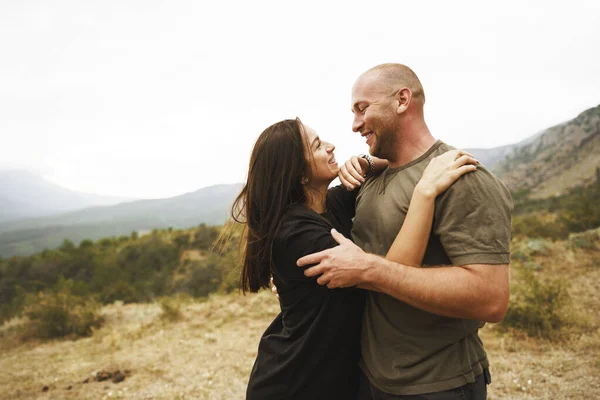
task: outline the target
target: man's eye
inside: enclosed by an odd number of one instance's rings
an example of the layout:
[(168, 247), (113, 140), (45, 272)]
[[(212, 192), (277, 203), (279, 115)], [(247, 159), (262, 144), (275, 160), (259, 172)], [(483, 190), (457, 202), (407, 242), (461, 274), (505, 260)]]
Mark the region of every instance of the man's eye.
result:
[(368, 106), (367, 104), (366, 106), (365, 106), (361, 108), (359, 108), (359, 112), (364, 113), (364, 112)]

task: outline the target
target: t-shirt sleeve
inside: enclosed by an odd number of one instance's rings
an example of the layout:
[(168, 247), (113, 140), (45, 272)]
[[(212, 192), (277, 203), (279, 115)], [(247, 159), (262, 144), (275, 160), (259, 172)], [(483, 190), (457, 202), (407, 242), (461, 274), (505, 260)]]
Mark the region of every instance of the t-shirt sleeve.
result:
[(331, 231), (332, 227), (325, 221), (319, 221), (317, 216), (297, 215), (294, 217), (284, 219), (280, 228), (280, 232), (274, 244), (274, 260), (281, 279), (288, 283), (301, 281), (306, 282), (313, 281), (317, 279), (304, 276), (304, 268), (301, 268), (296, 265), (297, 260), (303, 256), (331, 248), (338, 245), (331, 235)]
[(349, 219), (355, 218), (356, 200), (359, 190), (359, 188), (349, 191), (342, 185), (338, 185), (329, 189), (327, 197), (327, 204), (328, 208), (332, 209), (340, 215), (345, 215)]
[(440, 239), (442, 245), (453, 265), (482, 264), (509, 264), (510, 256), (509, 246), (511, 235), (511, 225), (513, 205), (510, 193), (500, 180), (486, 169), (482, 167), (476, 171), (465, 175), (461, 178), (436, 200), (433, 230)]

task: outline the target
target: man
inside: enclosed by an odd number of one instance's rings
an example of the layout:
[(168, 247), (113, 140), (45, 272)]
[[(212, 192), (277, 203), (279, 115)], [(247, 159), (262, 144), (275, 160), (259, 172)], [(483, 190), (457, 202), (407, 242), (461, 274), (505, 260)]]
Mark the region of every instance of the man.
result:
[[(380, 175), (364, 182), (358, 196), (352, 236), (356, 245), (336, 232), (332, 233), (341, 246), (301, 258), (298, 266), (315, 265), (305, 271), (306, 276), (319, 276), (318, 282), (331, 288), (357, 286), (370, 289), (363, 321), (361, 367), (365, 376), (361, 394), (366, 399), (486, 399), (486, 386), (490, 381), (486, 353), (477, 331), (486, 322), (499, 322), (505, 314), (509, 295), (509, 250), (512, 202), (507, 188), (484, 167), (462, 177), (436, 200), (432, 232), (421, 268), (394, 263), (383, 258), (403, 224), (413, 190), (430, 160), (452, 148), (433, 137), (425, 122), (423, 110), (425, 95), (419, 79), (410, 68), (399, 64), (383, 64), (370, 69), (358, 78), (352, 90), (353, 131), (365, 137), (371, 155), (388, 160), (389, 168)], [(345, 183), (356, 186), (361, 184), (364, 165), (346, 163), (339, 177)]]

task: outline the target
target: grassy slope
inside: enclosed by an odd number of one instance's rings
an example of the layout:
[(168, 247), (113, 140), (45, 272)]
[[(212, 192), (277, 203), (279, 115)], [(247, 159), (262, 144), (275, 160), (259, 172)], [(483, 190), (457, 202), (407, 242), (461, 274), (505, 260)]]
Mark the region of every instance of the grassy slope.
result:
[(564, 193), (575, 186), (586, 185), (594, 181), (596, 174), (596, 168), (600, 166), (600, 105), (585, 111), (575, 118), (569, 121), (547, 129), (533, 140), (514, 146), (507, 157), (493, 165), (492, 169), (512, 191), (527, 189), (531, 191), (531, 198), (539, 199)]
[[(257, 295), (242, 296), (237, 294), (211, 296), (207, 301), (182, 304), (184, 316), (180, 322), (168, 323), (160, 319), (161, 308), (156, 304), (111, 305), (103, 309), (107, 323), (90, 338), (73, 341), (30, 342), (20, 343), (15, 333), (19, 321), (14, 320), (0, 328), (0, 399), (93, 399), (112, 398), (143, 399), (242, 399), (260, 336), (277, 312), (277, 302), (267, 291)], [(570, 291), (573, 301), (573, 312), (581, 321), (567, 330), (568, 336), (560, 342), (548, 342), (524, 337), (514, 333), (500, 333), (498, 327), (489, 325), (481, 331), (492, 365), (493, 383), (490, 387), (489, 399), (600, 398), (600, 287), (600, 251), (571, 250), (564, 242), (557, 242), (546, 254), (536, 256), (534, 261), (540, 266), (539, 277), (558, 277), (571, 282)], [(130, 369), (132, 374), (122, 383), (103, 382), (80, 383), (94, 372), (104, 369)], [(41, 392), (44, 385), (50, 386), (49, 392)], [(518, 274), (513, 273), (512, 279), (518, 279)]]

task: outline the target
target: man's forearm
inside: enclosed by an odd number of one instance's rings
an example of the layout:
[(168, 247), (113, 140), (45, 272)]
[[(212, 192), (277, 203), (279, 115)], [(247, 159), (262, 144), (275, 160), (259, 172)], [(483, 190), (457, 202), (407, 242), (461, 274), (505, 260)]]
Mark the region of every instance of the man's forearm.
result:
[(435, 314), (457, 318), (473, 319), (489, 322), (498, 322), (503, 318), (508, 302), (508, 265), (490, 265), (476, 264), (464, 266), (446, 266), (423, 268), (414, 268), (387, 260), (381, 257), (373, 255), (366, 255), (366, 268), (363, 272), (359, 287), (384, 293), (413, 306)]

